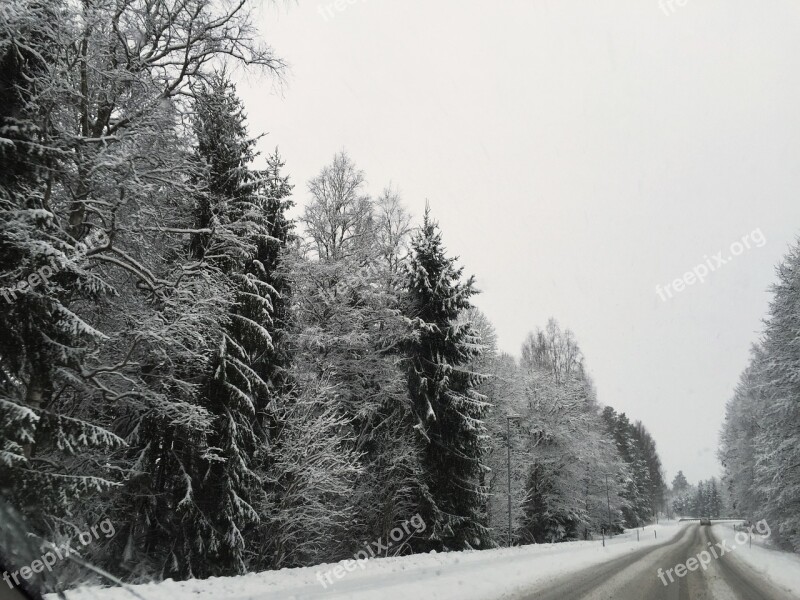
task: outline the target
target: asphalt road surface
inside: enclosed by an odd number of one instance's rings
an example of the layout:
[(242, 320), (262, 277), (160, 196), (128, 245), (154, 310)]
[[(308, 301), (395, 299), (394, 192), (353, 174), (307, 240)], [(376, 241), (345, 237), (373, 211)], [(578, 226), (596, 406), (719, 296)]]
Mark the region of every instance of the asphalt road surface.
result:
[[(704, 600), (797, 600), (775, 586), (735, 557), (737, 550), (723, 549), (718, 546), (719, 542), (713, 535), (710, 527), (692, 523), (668, 543), (648, 548), (549, 582), (520, 596), (518, 600)], [(683, 564), (707, 550), (709, 559), (705, 570), (698, 564), (695, 571), (686, 570), (684, 577), (677, 577), (674, 571), (676, 565)], [(666, 573), (667, 569), (672, 569), (671, 578)], [(710, 554), (713, 548), (717, 558)]]

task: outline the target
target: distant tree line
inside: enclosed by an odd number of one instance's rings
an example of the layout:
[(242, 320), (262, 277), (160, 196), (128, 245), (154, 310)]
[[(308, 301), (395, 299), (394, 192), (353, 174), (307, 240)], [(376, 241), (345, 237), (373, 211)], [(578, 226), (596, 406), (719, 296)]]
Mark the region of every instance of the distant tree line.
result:
[(599, 404), (593, 383), (587, 372), (584, 357), (572, 332), (561, 328), (552, 318), (544, 328), (529, 334), (521, 350), (521, 360), (496, 351), (496, 337), (490, 323), (482, 314), (472, 311), (470, 318), (476, 323), (487, 347), (476, 368), (493, 376), (480, 388), (492, 404), (485, 421), (490, 437), (486, 461), (490, 469), (486, 479), (490, 495), (488, 506), (489, 523), (500, 543), (508, 537), (508, 443), (511, 447), (512, 539), (519, 543), (546, 542), (588, 538), (603, 531), (610, 533), (652, 521), (664, 508), (664, 489), (663, 470), (653, 439), (640, 422), (632, 424), (626, 415)]
[(680, 517), (707, 518), (715, 519), (727, 516), (725, 496), (719, 482), (716, 478), (700, 481), (695, 485), (690, 485), (682, 471), (678, 471), (672, 483), (671, 495), (672, 507), (674, 514)]

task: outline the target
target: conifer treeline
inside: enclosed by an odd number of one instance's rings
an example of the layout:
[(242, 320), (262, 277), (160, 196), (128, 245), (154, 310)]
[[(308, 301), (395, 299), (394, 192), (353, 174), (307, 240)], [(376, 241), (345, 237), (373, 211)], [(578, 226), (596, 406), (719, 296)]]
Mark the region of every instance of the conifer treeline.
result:
[(777, 542), (796, 552), (800, 552), (800, 437), (800, 388), (797, 383), (800, 361), (800, 339), (797, 334), (800, 326), (800, 244), (796, 242), (776, 269), (777, 282), (772, 289), (772, 299), (761, 339), (751, 350), (750, 363), (741, 376), (732, 399), (728, 403), (720, 440), (719, 456), (724, 468), (724, 483), (731, 500), (731, 509), (736, 516), (758, 521), (766, 518)]

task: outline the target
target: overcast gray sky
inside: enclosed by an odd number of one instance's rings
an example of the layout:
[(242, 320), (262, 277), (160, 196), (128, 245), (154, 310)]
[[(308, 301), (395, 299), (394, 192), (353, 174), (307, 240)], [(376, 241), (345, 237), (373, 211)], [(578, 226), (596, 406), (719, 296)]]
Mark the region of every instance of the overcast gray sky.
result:
[[(576, 333), (602, 401), (644, 422), (656, 439), (669, 479), (681, 468), (693, 482), (720, 472), (715, 453), (724, 410), (766, 313), (775, 266), (800, 230), (800, 34), (800, 2), (788, 1), (684, 0), (641, 0), (497, 0), (357, 0), (353, 2), (303, 1), (260, 10), (263, 34), (292, 68), (281, 93), (269, 81), (248, 77), (238, 84), (248, 112), (251, 133), (268, 132), (261, 149), (281, 148), (300, 204), (307, 199), (305, 183), (343, 147), (366, 173), (371, 193), (392, 182), (399, 187), (410, 210), (419, 217), (427, 197), (449, 248), (477, 278), (483, 292), (475, 301), (496, 326), (502, 348), (516, 355), (527, 332), (554, 317)], [(757, 229), (767, 242), (747, 249), (698, 282), (662, 302), (656, 291), (721, 251), (727, 260), (731, 244)]]

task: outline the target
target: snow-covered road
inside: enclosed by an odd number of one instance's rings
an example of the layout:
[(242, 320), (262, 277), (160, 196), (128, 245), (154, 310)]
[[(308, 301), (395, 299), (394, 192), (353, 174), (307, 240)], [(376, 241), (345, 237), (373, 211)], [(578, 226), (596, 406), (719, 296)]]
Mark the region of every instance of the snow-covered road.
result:
[[(731, 523), (721, 523), (707, 528), (695, 522), (682, 530), (681, 534), (671, 543), (658, 547), (640, 550), (630, 555), (534, 586), (514, 600), (597, 600), (602, 599), (625, 600), (792, 600), (800, 597), (800, 588), (797, 584), (800, 573), (800, 561), (797, 556), (760, 547), (751, 548), (737, 539)], [(780, 573), (777, 569), (765, 570), (765, 565), (774, 561), (782, 561)]]
[[(442, 554), (430, 554), (371, 560), (349, 572), (325, 585), (325, 574), (341, 564), (333, 564), (232, 577), (132, 586), (132, 590), (146, 600), (362, 600), (408, 598), (431, 600), (508, 600), (590, 598), (613, 598), (617, 600), (709, 598), (734, 599), (754, 597), (781, 600), (800, 597), (800, 558), (764, 548), (758, 540), (753, 548), (741, 548), (708, 564), (706, 569), (697, 569), (664, 585), (658, 571), (674, 567), (723, 541), (731, 548), (735, 543), (731, 522), (704, 528), (697, 524), (669, 522), (637, 531), (632, 530), (609, 541), (605, 547), (598, 541), (528, 546), (516, 548)], [(121, 589), (85, 589), (68, 595), (71, 600), (131, 600), (134, 596)], [(784, 574), (778, 575), (769, 568), (776, 563)]]

